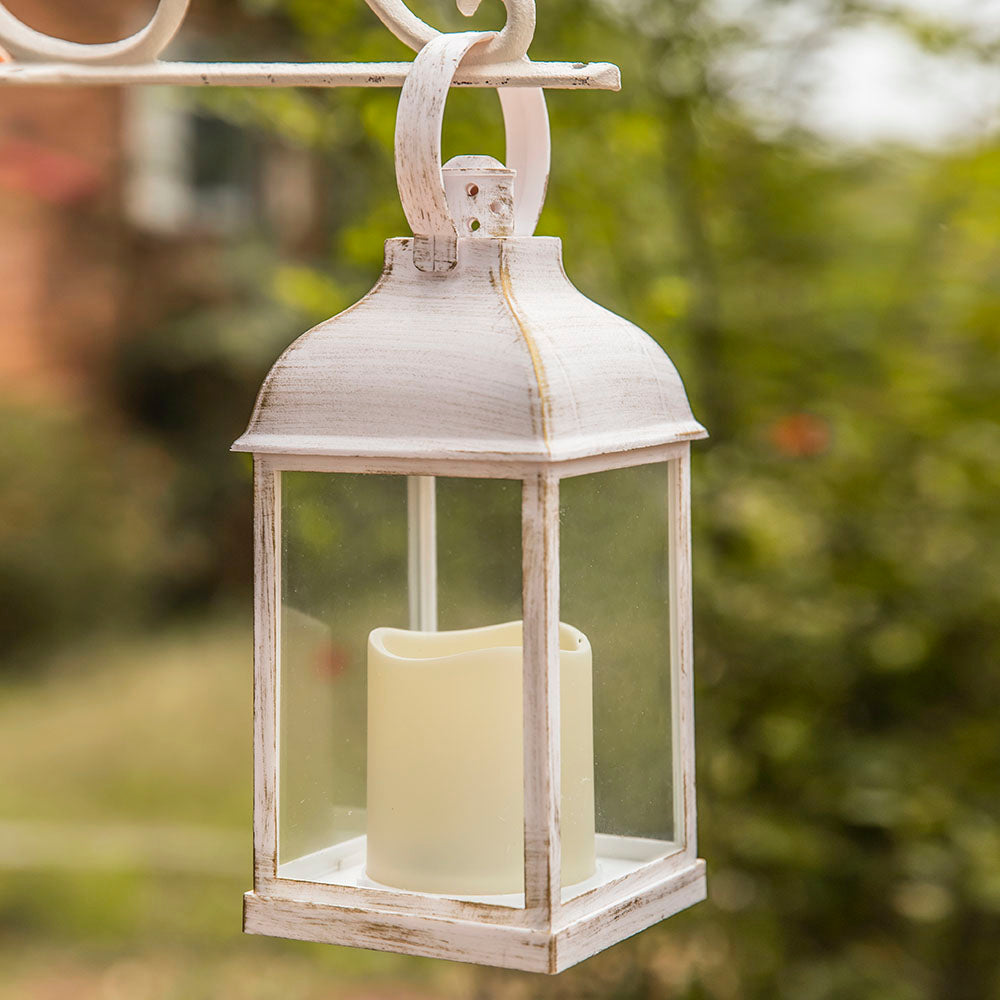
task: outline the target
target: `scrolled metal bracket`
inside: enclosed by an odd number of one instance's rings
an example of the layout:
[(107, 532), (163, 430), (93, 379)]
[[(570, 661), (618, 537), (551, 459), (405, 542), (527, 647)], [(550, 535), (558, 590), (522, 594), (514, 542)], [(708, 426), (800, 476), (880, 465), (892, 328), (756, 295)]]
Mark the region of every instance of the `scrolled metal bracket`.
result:
[(155, 61), (181, 27), (191, 0), (160, 0), (148, 24), (136, 34), (117, 42), (98, 44), (83, 44), (52, 37), (27, 26), (17, 18), (0, 1), (0, 43), (9, 55), (21, 62), (61, 62), (84, 65), (122, 65)]
[[(534, 0), (502, 0), (508, 12), (507, 24), (489, 42), (485, 42), (469, 55), (469, 63), (520, 62), (526, 55), (535, 32), (536, 16)], [(387, 28), (399, 39), (417, 52), (429, 42), (443, 34), (414, 15), (402, 0), (366, 0), (369, 6)], [(472, 16), (479, 8), (481, 0), (456, 0), (458, 9), (466, 16)]]
[[(158, 57), (180, 29), (191, 0), (161, 0), (146, 27), (122, 41), (98, 44), (83, 44), (49, 36), (22, 23), (0, 1), (0, 45), (8, 58), (0, 64), (0, 85), (104, 85), (159, 84), (203, 86), (314, 87), (402, 87), (412, 64), (404, 62), (362, 63), (206, 63), (160, 61)], [(620, 71), (609, 63), (532, 62), (525, 56), (535, 28), (535, 0), (504, 0), (508, 15), (507, 23), (458, 71), (452, 85), (493, 88), (538, 88), (620, 90)], [(365, 0), (393, 34), (416, 51), (441, 33), (415, 16), (402, 0)], [(469, 16), (478, 9), (480, 0), (456, 0), (460, 12)]]

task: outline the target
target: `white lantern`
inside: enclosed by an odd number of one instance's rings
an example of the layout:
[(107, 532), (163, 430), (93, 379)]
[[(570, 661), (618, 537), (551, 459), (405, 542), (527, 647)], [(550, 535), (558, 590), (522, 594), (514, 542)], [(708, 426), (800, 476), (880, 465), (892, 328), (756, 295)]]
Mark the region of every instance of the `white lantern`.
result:
[(384, 275), (365, 299), (296, 340), (268, 374), (247, 431), (233, 447), (254, 456), (255, 505), (254, 888), (244, 897), (246, 931), (555, 973), (705, 897), (704, 864), (696, 854), (692, 697), (689, 442), (706, 434), (693, 417), (674, 364), (646, 333), (583, 297), (563, 273), (560, 240), (532, 237), (548, 174), (548, 130), (541, 90), (503, 91), (511, 170), (486, 157), (464, 157), (440, 167), (440, 130), (447, 89), (465, 53), (484, 36), (468, 34), (437, 37), (422, 49), (403, 89), (397, 126), (397, 172), (404, 208), (416, 236), (387, 241)]

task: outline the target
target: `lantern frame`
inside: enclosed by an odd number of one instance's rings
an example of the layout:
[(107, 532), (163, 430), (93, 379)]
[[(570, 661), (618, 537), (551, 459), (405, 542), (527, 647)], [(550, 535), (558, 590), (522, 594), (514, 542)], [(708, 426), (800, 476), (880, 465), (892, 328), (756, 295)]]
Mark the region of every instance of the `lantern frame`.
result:
[[(690, 444), (676, 442), (552, 463), (493, 460), (386, 459), (382, 458), (254, 454), (255, 558), (254, 773), (254, 886), (244, 897), (244, 930), (248, 932), (501, 966), (554, 974), (706, 897), (705, 863), (697, 857), (693, 709), (690, 514)], [(524, 623), (523, 679), (525, 900), (522, 908), (394, 889), (300, 881), (278, 875), (278, 824), (281, 561), (281, 474), (286, 471), (520, 480), (522, 487), (522, 592)], [(674, 798), (674, 841), (664, 855), (562, 902), (559, 827), (559, 487), (562, 479), (591, 473), (668, 462), (670, 683), (675, 723), (671, 733)]]
[[(463, 61), (485, 36), (466, 33), (432, 38), (420, 51), (401, 93), (396, 132), (396, 172), (402, 204), (415, 236), (387, 240), (385, 270), (372, 291), (356, 305), (304, 335), (283, 354), (265, 380), (247, 430), (233, 448), (255, 455), (255, 718), (254, 889), (245, 895), (244, 928), (249, 932), (555, 973), (706, 897), (705, 865), (697, 856), (694, 776), (690, 524), (690, 442), (707, 434), (692, 414), (677, 369), (646, 333), (580, 295), (564, 273), (560, 240), (532, 236), (544, 196), (550, 155), (548, 121), (541, 90), (502, 100), (512, 171), (475, 156), (442, 168), (440, 149), (445, 97)], [(425, 485), (434, 477), (520, 480), (521, 485), (524, 906), (501, 905), (487, 897), (460, 898), (360, 884), (331, 884), (282, 877), (278, 862), (281, 551), (281, 476), (284, 471), (408, 476), (411, 627), (433, 629), (433, 518)], [(635, 865), (563, 900), (559, 814), (561, 799), (559, 493), (564, 478), (667, 461), (670, 657), (673, 841), (658, 841), (654, 857), (618, 855)], [(618, 847), (637, 838), (611, 837)]]

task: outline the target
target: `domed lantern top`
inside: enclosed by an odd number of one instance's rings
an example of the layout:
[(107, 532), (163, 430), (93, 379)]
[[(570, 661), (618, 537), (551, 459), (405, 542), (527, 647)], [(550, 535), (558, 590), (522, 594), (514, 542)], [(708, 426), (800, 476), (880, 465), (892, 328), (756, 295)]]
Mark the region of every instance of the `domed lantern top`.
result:
[[(551, 463), (702, 438), (706, 430), (694, 419), (677, 369), (657, 343), (638, 327), (589, 300), (571, 284), (563, 269), (560, 239), (532, 236), (548, 174), (548, 123), (540, 90), (502, 93), (512, 170), (487, 157), (458, 157), (441, 169), (439, 147), (443, 93), (429, 114), (424, 109), (428, 96), (415, 75), (404, 90), (400, 105), (396, 161), (404, 210), (418, 236), (388, 240), (382, 278), (362, 301), (303, 335), (287, 349), (264, 380), (247, 432), (234, 444), (234, 450), (270, 454)], [(470, 33), (451, 39), (451, 72), (479, 35)], [(406, 133), (409, 122), (417, 122), (416, 135)]]
[(393, 239), (387, 243), (384, 275), (370, 294), (350, 309), (306, 333), (285, 352), (266, 378), (248, 429), (233, 447), (250, 452), (340, 456), (361, 454), (394, 458), (564, 460), (698, 438), (706, 433), (692, 415), (680, 377), (667, 355), (645, 332), (584, 297), (565, 277), (559, 239), (486, 236), (459, 239), (457, 267), (444, 273), (422, 272), (413, 265), (413, 239)]

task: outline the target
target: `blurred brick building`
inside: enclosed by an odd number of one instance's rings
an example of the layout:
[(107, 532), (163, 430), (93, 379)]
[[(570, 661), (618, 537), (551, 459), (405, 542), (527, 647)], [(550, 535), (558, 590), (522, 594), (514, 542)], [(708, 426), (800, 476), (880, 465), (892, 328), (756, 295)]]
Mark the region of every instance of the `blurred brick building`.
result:
[[(121, 189), (123, 166), (123, 95), (114, 89), (41, 89), (0, 91), (0, 317), (0, 387), (6, 395), (78, 392), (119, 326), (123, 304), (120, 230), (122, 223)], [(121, 5), (109, 0), (88, 0), (85, 22), (79, 15), (77, 4), (47, 0), (23, 0), (9, 4), (11, 11), (37, 29), (81, 41), (104, 41), (121, 35)]]
[[(192, 110), (191, 102), (166, 88), (47, 88), (0, 88), (0, 394), (7, 400), (87, 399), (99, 391), (109, 351), (127, 332), (149, 326), (184, 302), (211, 299), (218, 269), (211, 260), (223, 238), (253, 223), (254, 216), (280, 205), (280, 228), (294, 235), (312, 216), (313, 171), (308, 155), (269, 143), (261, 150), (242, 132)], [(154, 5), (149, 0), (8, 0), (8, 9), (36, 29), (77, 41), (98, 42), (126, 36), (146, 21)], [(210, 3), (195, 7), (170, 52), (182, 59), (188, 40), (218, 30), (218, 13)], [(228, 6), (226, 30), (241, 30)], [(289, 204), (288, 191), (299, 193)]]

